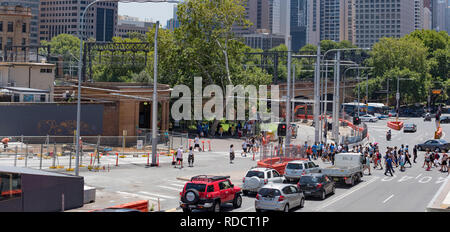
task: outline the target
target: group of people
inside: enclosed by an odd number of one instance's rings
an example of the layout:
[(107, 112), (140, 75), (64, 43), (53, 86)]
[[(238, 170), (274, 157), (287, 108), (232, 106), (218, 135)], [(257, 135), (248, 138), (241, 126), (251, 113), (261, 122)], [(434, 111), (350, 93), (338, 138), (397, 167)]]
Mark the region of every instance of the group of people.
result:
[[(406, 165), (412, 168), (412, 163), (417, 163), (418, 153), (417, 146), (414, 146), (412, 150), (412, 155), (408, 145), (402, 145), (398, 148), (397, 146), (391, 147), (387, 147), (384, 155), (381, 153), (377, 143), (371, 143), (363, 150), (364, 157), (362, 162), (364, 167), (364, 172), (366, 169), (369, 171), (369, 175), (371, 175), (370, 163), (373, 163), (373, 167), (375, 171), (379, 167), (382, 171), (384, 166), (385, 170), (384, 174), (386, 175), (390, 174), (392, 177), (395, 172), (394, 167), (399, 169), (401, 172), (406, 171)], [(444, 172), (449, 172), (448, 163), (448, 156), (445, 152), (441, 157), (437, 151), (435, 152), (428, 151), (425, 153), (424, 162), (422, 168), (426, 166), (426, 170), (430, 171), (432, 167), (440, 167), (439, 171)]]

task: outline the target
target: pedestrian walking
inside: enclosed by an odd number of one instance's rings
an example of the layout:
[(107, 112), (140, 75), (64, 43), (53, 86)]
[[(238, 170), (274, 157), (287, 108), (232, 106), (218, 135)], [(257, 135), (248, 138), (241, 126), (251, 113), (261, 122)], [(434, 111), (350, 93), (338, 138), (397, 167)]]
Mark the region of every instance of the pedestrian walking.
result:
[(370, 162), (370, 157), (367, 152), (364, 157), (364, 165), (363, 174), (366, 168), (367, 170), (368, 168), (369, 174), (367, 175), (371, 175)]
[(231, 144), (230, 147), (230, 164), (232, 164), (235, 157), (234, 149), (233, 146), (235, 145)]
[(406, 158), (404, 153), (402, 151), (399, 157), (400, 169), (400, 171), (404, 172), (402, 171), (405, 171), (405, 167), (403, 166), (405, 166)]
[(423, 168), (426, 164), (427, 165), (427, 169), (425, 170), (429, 171), (431, 170), (431, 166), (430, 161), (431, 163), (431, 157), (432, 155), (428, 150), (425, 155), (425, 158)]
[(413, 158), (414, 156), (413, 162), (416, 163), (417, 155), (417, 145), (415, 145), (413, 149)]
[(392, 159), (390, 156), (387, 156), (387, 160), (386, 158), (385, 163), (386, 169), (384, 175), (387, 175), (388, 171), (392, 177), (393, 175), (392, 171), (393, 172), (394, 172), (393, 168)]
[[(183, 152), (182, 147), (181, 145), (177, 151), (177, 163), (181, 164), (180, 165), (180, 169), (184, 168), (183, 167)], [(176, 164), (175, 167), (176, 169)]]
[(196, 149), (197, 147), (200, 152), (201, 150), (199, 142), (199, 136), (197, 135), (194, 140), (194, 149), (195, 151), (195, 147)]
[(188, 161), (189, 167), (193, 167), (194, 159), (194, 155), (192, 145), (189, 149)]
[(448, 163), (448, 155), (445, 153), (444, 153), (442, 158), (440, 171), (443, 172), (448, 172), (447, 161)]
[(411, 168), (412, 166), (410, 159), (410, 155), (408, 151), (409, 150), (405, 150), (405, 165), (407, 162), (410, 166)]
[(247, 145), (248, 145), (246, 140), (244, 140), (243, 144), (242, 142), (242, 146), (243, 152), (241, 154), (242, 157), (246, 157), (247, 153)]

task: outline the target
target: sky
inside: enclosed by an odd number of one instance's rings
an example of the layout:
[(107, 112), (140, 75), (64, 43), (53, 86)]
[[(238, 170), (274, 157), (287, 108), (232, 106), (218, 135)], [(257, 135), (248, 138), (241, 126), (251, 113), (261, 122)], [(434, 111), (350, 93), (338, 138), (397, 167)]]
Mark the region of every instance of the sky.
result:
[(119, 15), (126, 15), (141, 18), (139, 19), (143, 20), (147, 19), (155, 22), (159, 20), (161, 25), (165, 28), (167, 21), (173, 17), (173, 3), (120, 3), (119, 1), (118, 12)]

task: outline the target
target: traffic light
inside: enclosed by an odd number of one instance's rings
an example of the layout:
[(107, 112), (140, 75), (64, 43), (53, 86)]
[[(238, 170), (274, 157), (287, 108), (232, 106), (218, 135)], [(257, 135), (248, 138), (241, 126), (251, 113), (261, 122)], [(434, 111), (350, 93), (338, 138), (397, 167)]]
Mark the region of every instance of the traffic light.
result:
[(354, 116), (356, 117), (353, 117), (353, 124), (356, 125), (360, 125), (360, 118), (358, 116)]
[(280, 123), (278, 126), (277, 132), (277, 136), (286, 136), (286, 131), (287, 131), (286, 127), (286, 123)]

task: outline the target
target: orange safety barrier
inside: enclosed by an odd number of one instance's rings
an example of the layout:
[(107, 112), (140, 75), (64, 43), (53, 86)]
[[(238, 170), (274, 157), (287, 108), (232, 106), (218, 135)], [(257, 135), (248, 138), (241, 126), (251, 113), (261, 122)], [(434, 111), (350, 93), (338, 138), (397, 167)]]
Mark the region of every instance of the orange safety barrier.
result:
[(116, 166), (118, 166), (118, 161), (119, 155), (120, 154), (116, 153)]
[(440, 139), (442, 136), (442, 129), (440, 126), (437, 131), (435, 133), (435, 139)]
[(403, 127), (403, 122), (401, 121), (389, 121), (388, 123), (387, 121), (387, 126), (392, 129), (397, 130), (401, 130)]
[(91, 153), (90, 166), (92, 166), (93, 157), (93, 153)]
[(204, 143), (206, 142), (202, 141), (202, 151), (204, 152), (205, 151), (204, 147)]
[(211, 143), (210, 140), (207, 141), (209, 145), (209, 151), (212, 151), (211, 147)]
[(147, 157), (147, 164), (149, 167), (150, 163), (149, 165), (149, 160), (150, 154), (148, 152)]
[(283, 158), (283, 162), (280, 162), (280, 157), (272, 157), (274, 158), (270, 158), (260, 161), (257, 162), (257, 166), (260, 167), (271, 168), (276, 170), (282, 175), (284, 175), (285, 168), (288, 162), (295, 160), (309, 160), (306, 158), (296, 158), (298, 159), (290, 158)]
[(123, 208), (134, 209), (138, 210), (142, 212), (148, 212), (148, 200), (142, 200), (140, 201), (132, 202), (119, 205), (114, 206), (111, 208)]

